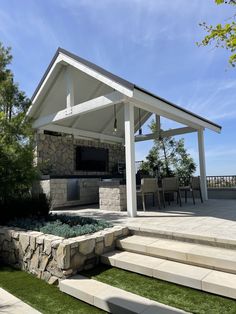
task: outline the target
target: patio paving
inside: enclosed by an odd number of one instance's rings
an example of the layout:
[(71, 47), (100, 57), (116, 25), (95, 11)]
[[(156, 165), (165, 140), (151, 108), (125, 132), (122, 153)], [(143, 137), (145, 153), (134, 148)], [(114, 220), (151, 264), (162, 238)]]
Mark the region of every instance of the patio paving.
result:
[(126, 212), (120, 212), (102, 211), (95, 207), (97, 206), (80, 207), (57, 211), (59, 213), (64, 213), (85, 216), (102, 219), (112, 222), (114, 224), (125, 225), (134, 230), (145, 232), (162, 233), (176, 236), (189, 237), (195, 239), (199, 239), (225, 243), (225, 244), (236, 245), (236, 200), (209, 200), (201, 204), (198, 200), (195, 206), (188, 199), (188, 203), (183, 203), (182, 207), (172, 204), (164, 209), (150, 208), (145, 212), (138, 210), (138, 216), (134, 218), (128, 217)]

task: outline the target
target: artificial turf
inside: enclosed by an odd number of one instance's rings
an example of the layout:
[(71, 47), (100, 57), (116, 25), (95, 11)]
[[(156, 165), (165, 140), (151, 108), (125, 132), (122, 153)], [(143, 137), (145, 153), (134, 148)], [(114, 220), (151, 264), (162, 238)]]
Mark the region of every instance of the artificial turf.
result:
[[(179, 308), (191, 313), (208, 314), (236, 314), (236, 301), (178, 285), (115, 268), (103, 265), (99, 265), (95, 269), (83, 272), (83, 275), (119, 288), (174, 307)], [(70, 314), (75, 313), (81, 314), (106, 313), (98, 309), (71, 297), (63, 293), (55, 286), (51, 286), (42, 280), (36, 278), (32, 275), (22, 271), (16, 270), (7, 266), (0, 266), (0, 286), (41, 312), (44, 313), (66, 313)]]
[(52, 286), (42, 280), (36, 278), (32, 275), (22, 271), (16, 270), (12, 268), (5, 266), (0, 266), (0, 286), (34, 308), (42, 313), (49, 314), (57, 314), (61, 313), (65, 314), (91, 314), (106, 313), (98, 309), (71, 297), (61, 292), (56, 286)]
[(92, 270), (83, 272), (83, 275), (136, 294), (159, 302), (171, 306), (193, 313), (210, 314), (231, 314), (236, 313), (236, 301), (226, 298), (200, 291), (148, 277), (123, 270), (103, 265), (100, 265)]

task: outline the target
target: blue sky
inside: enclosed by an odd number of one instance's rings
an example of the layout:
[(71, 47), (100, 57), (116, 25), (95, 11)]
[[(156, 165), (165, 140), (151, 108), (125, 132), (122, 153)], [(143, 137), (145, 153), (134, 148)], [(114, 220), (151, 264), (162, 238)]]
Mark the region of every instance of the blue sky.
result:
[[(213, 0), (177, 0), (173, 1), (159, 0), (46, 0), (40, 1), (32, 0), (0, 0), (0, 40), (5, 45), (11, 46), (14, 59), (12, 67), (21, 89), (30, 97), (58, 46), (62, 47), (81, 56), (173, 102), (207, 118), (211, 119), (224, 127), (220, 135), (206, 130), (205, 140), (207, 171), (207, 175), (236, 174), (236, 70), (229, 67), (227, 61), (229, 53), (222, 49), (215, 49), (214, 47), (198, 48), (195, 43), (201, 39), (204, 33), (198, 25), (199, 22), (205, 21), (210, 24), (227, 21), (233, 14), (230, 6), (216, 6)], [(196, 134), (185, 135), (186, 146), (196, 161), (198, 161), (197, 140)], [(152, 142), (136, 144), (136, 160), (142, 160), (147, 154)], [(175, 124), (162, 120), (162, 127), (171, 128)]]

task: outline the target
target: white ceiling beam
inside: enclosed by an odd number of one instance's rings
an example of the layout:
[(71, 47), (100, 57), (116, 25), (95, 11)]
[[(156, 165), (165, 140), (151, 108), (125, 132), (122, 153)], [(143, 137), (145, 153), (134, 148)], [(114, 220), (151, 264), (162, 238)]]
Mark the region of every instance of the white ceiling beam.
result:
[(68, 114), (72, 112), (72, 107), (73, 107), (75, 103), (74, 98), (74, 88), (73, 73), (72, 68), (71, 66), (67, 66), (65, 70), (65, 74), (66, 88), (66, 104), (67, 112)]
[(186, 125), (193, 128), (198, 129), (207, 128), (212, 130), (220, 134), (220, 128), (192, 114), (178, 108), (168, 103), (163, 100), (155, 98), (155, 97), (148, 94), (137, 89), (134, 89), (134, 95), (131, 100), (136, 106), (148, 111), (152, 112), (156, 114), (167, 118)]
[(189, 127), (182, 127), (180, 128), (172, 129), (164, 131), (161, 132), (161, 136), (164, 137), (169, 137), (173, 136), (186, 134), (196, 132), (197, 130), (193, 128)]
[(33, 122), (32, 127), (35, 128), (39, 128), (45, 125), (47, 125), (51, 123), (55, 123), (69, 118), (78, 116), (80, 115), (89, 113), (96, 110), (102, 109), (114, 104), (122, 102), (124, 100), (125, 96), (116, 91), (109, 94), (95, 98), (85, 102), (79, 104), (72, 107), (70, 112), (68, 112), (68, 108), (49, 115), (39, 118)]
[(124, 143), (124, 138), (102, 134), (100, 133), (83, 130), (70, 128), (71, 127), (67, 127), (55, 124), (52, 124), (44, 126), (40, 129), (56, 132), (69, 134), (79, 137), (83, 138), (96, 139), (102, 141), (112, 142), (119, 143)]
[[(198, 130), (188, 127), (184, 127), (180, 128), (172, 129), (164, 131), (160, 131), (160, 136), (161, 138), (174, 136), (178, 135), (182, 135), (184, 134), (196, 132)], [(158, 133), (150, 133), (152, 134), (148, 134), (140, 136), (139, 135), (135, 136), (135, 142), (139, 142), (143, 141), (152, 140), (158, 139), (159, 136)]]

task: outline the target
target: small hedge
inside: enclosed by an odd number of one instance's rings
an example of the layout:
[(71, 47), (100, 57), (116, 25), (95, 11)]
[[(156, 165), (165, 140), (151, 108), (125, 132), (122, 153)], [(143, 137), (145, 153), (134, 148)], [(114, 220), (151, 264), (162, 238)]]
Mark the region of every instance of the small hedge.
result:
[(7, 202), (3, 203), (0, 200), (0, 213), (1, 211), (0, 220), (0, 224), (5, 224), (9, 221), (13, 219), (27, 217), (47, 217), (49, 213), (50, 207), (50, 202), (49, 202), (44, 194), (41, 194), (37, 197), (24, 197), (20, 198), (10, 199)]
[(66, 238), (70, 238), (82, 235), (96, 232), (105, 228), (112, 227), (112, 225), (104, 220), (97, 220), (90, 218), (86, 217), (63, 215), (55, 215), (49, 214), (46, 218), (41, 217), (41, 218), (36, 217), (28, 218), (16, 218), (12, 220), (7, 223), (8, 226), (16, 227), (24, 229), (38, 231), (42, 232), (46, 234), (51, 234), (62, 237)]

